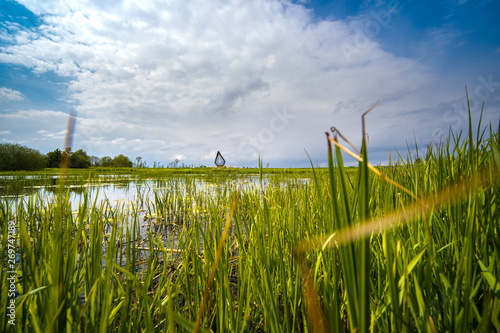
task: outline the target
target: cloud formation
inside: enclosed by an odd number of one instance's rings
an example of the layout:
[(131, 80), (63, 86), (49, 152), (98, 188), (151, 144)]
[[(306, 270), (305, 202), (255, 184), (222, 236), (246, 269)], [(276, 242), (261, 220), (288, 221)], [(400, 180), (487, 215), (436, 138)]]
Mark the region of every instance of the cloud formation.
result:
[[(269, 161), (291, 161), (304, 159), (303, 147), (313, 155), (322, 156), (324, 149), (323, 133), (333, 124), (359, 143), (360, 114), (380, 98), (383, 115), (371, 117), (372, 145), (379, 148), (391, 146), (395, 140), (407, 138), (414, 128), (429, 121), (439, 103), (461, 96), (445, 88), (438, 93), (434, 92), (435, 76), (432, 69), (413, 59), (395, 56), (385, 51), (375, 38), (366, 37), (361, 51), (348, 58), (340, 45), (355, 44), (359, 38), (356, 20), (343, 21), (319, 20), (300, 3), (272, 0), (240, 1), (236, 0), (142, 1), (57, 1), (19, 0), (23, 5), (40, 18), (40, 25), (32, 29), (6, 22), (0, 36), (10, 42), (0, 48), (0, 62), (29, 67), (37, 74), (52, 71), (62, 77), (69, 77), (67, 102), (74, 104), (79, 118), (75, 143), (95, 156), (123, 154), (131, 157), (142, 156), (147, 160), (170, 161), (174, 159), (196, 163), (212, 160), (211, 155), (219, 149), (231, 165), (250, 163), (259, 155)], [(19, 92), (1, 88), (0, 98), (14, 100), (24, 97)], [(59, 133), (63, 129), (39, 128), (37, 134)], [(405, 112), (419, 109), (408, 123)], [(28, 110), (3, 117), (23, 117)], [(46, 114), (47, 119), (60, 118), (60, 114)]]
[(5, 102), (16, 101), (20, 101), (24, 99), (24, 95), (18, 91), (3, 87), (0, 87), (0, 101)]

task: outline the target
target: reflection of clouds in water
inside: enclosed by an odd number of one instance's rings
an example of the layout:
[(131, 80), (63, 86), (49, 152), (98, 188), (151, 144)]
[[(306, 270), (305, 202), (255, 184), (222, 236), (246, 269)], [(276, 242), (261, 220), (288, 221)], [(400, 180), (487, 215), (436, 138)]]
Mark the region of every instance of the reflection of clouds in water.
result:
[[(169, 176), (158, 178), (136, 179), (136, 175), (100, 175), (86, 179), (81, 175), (68, 175), (64, 189), (69, 192), (69, 201), (74, 220), (81, 214), (90, 215), (93, 205), (101, 215), (99, 219), (104, 225), (104, 234), (110, 233), (115, 225), (119, 228), (125, 225), (131, 226), (137, 223), (138, 230), (142, 237), (152, 232), (175, 249), (182, 237), (181, 228), (189, 227), (196, 223), (205, 229), (208, 216), (214, 213), (212, 203), (215, 199), (230, 200), (232, 194), (241, 185), (241, 191), (255, 195), (262, 200), (266, 190), (283, 189), (289, 186), (293, 188), (304, 186), (310, 182), (310, 178), (299, 178), (293, 175), (288, 178), (282, 176), (266, 175), (261, 180), (259, 175), (253, 174), (241, 175), (188, 174), (181, 176)], [(41, 215), (55, 210), (59, 192), (58, 181), (59, 175), (43, 175), (41, 176), (28, 176), (24, 179), (32, 181), (30, 186), (22, 186), (16, 196), (0, 196), (15, 207), (29, 195), (38, 198), (35, 203)], [(18, 178), (5, 176), (0, 179), (11, 183), (23, 181)], [(87, 199), (87, 211), (82, 212), (82, 206)], [(37, 181), (42, 185), (33, 185)]]
[[(106, 202), (112, 207), (124, 206), (130, 208), (132, 204), (137, 209), (144, 209), (144, 207), (139, 207), (138, 204), (146, 205), (155, 202), (155, 196), (161, 199), (173, 196), (179, 196), (185, 199), (192, 199), (195, 204), (191, 191), (196, 195), (218, 195), (218, 191), (226, 188), (236, 190), (242, 178), (236, 175), (207, 177), (204, 173), (199, 175), (186, 175), (180, 178), (148, 179), (135, 179), (136, 175), (100, 175), (96, 178), (86, 179), (78, 175), (68, 175), (66, 181), (65, 190), (69, 190), (72, 210), (77, 210), (79, 206), (84, 200), (84, 196), (88, 195), (89, 200), (98, 204)], [(17, 187), (17, 192), (0, 195), (0, 198), (19, 202), (21, 196), (36, 195), (43, 200), (50, 202), (55, 199), (59, 190), (58, 183), (59, 175), (49, 175), (41, 176), (30, 175), (23, 177), (24, 181), (29, 180), (30, 186), (23, 186), (23, 180), (16, 179), (12, 176), (1, 176), (0, 181), (11, 183), (18, 182), (22, 185)], [(259, 175), (248, 174), (243, 177), (241, 191), (260, 191), (260, 187), (275, 187), (290, 186), (294, 187), (308, 184), (311, 179), (291, 177), (284, 179), (280, 177), (276, 180), (271, 176), (264, 175), (261, 185)]]

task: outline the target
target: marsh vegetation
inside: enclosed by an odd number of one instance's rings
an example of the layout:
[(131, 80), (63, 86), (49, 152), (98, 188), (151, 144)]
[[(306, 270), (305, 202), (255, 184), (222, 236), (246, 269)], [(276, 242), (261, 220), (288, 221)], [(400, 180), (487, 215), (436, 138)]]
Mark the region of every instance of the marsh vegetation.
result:
[[(1, 254), (0, 330), (5, 332), (74, 331), (94, 332), (187, 331), (239, 332), (243, 331), (298, 332), (314, 331), (441, 332), (500, 331), (500, 203), (499, 178), (500, 162), (498, 130), (490, 126), (467, 134), (450, 132), (448, 140), (429, 147), (418, 163), (401, 156), (398, 165), (372, 169), (365, 149), (361, 149), (359, 168), (345, 168), (343, 159), (344, 146), (333, 136), (328, 136), (325, 151), (329, 158), (329, 168), (302, 170), (247, 169), (154, 171), (129, 169), (101, 172), (97, 170), (4, 175), (0, 202)], [(6, 264), (8, 221), (16, 223), (16, 326), (8, 325)], [(123, 199), (106, 197), (107, 186), (123, 186), (128, 194)]]

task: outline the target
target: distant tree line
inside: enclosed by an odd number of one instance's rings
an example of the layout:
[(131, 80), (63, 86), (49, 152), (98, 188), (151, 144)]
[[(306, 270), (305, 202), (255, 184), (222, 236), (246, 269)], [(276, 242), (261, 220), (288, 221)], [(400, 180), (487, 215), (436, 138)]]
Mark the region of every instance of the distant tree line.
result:
[(88, 168), (92, 166), (115, 167), (145, 167), (146, 163), (142, 161), (141, 157), (136, 157), (136, 163), (133, 163), (128, 157), (121, 154), (113, 158), (106, 156), (101, 158), (94, 156), (88, 156), (84, 150), (80, 149), (72, 153), (69, 147), (63, 151), (57, 149), (44, 155), (37, 150), (17, 144), (3, 143), (0, 146), (0, 171), (33, 170), (39, 170), (47, 167), (52, 168), (59, 168), (63, 160), (67, 160), (69, 168)]
[(0, 146), (0, 171), (21, 170), (37, 170), (46, 167), (46, 157), (37, 150), (16, 144), (2, 143)]

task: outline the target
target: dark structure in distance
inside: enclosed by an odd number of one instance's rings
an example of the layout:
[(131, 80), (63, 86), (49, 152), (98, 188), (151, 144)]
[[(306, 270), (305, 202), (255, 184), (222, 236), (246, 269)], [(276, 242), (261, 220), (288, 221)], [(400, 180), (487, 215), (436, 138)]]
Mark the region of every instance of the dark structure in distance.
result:
[(225, 160), (222, 156), (220, 152), (218, 151), (214, 162), (217, 167), (220, 167), (225, 165)]

